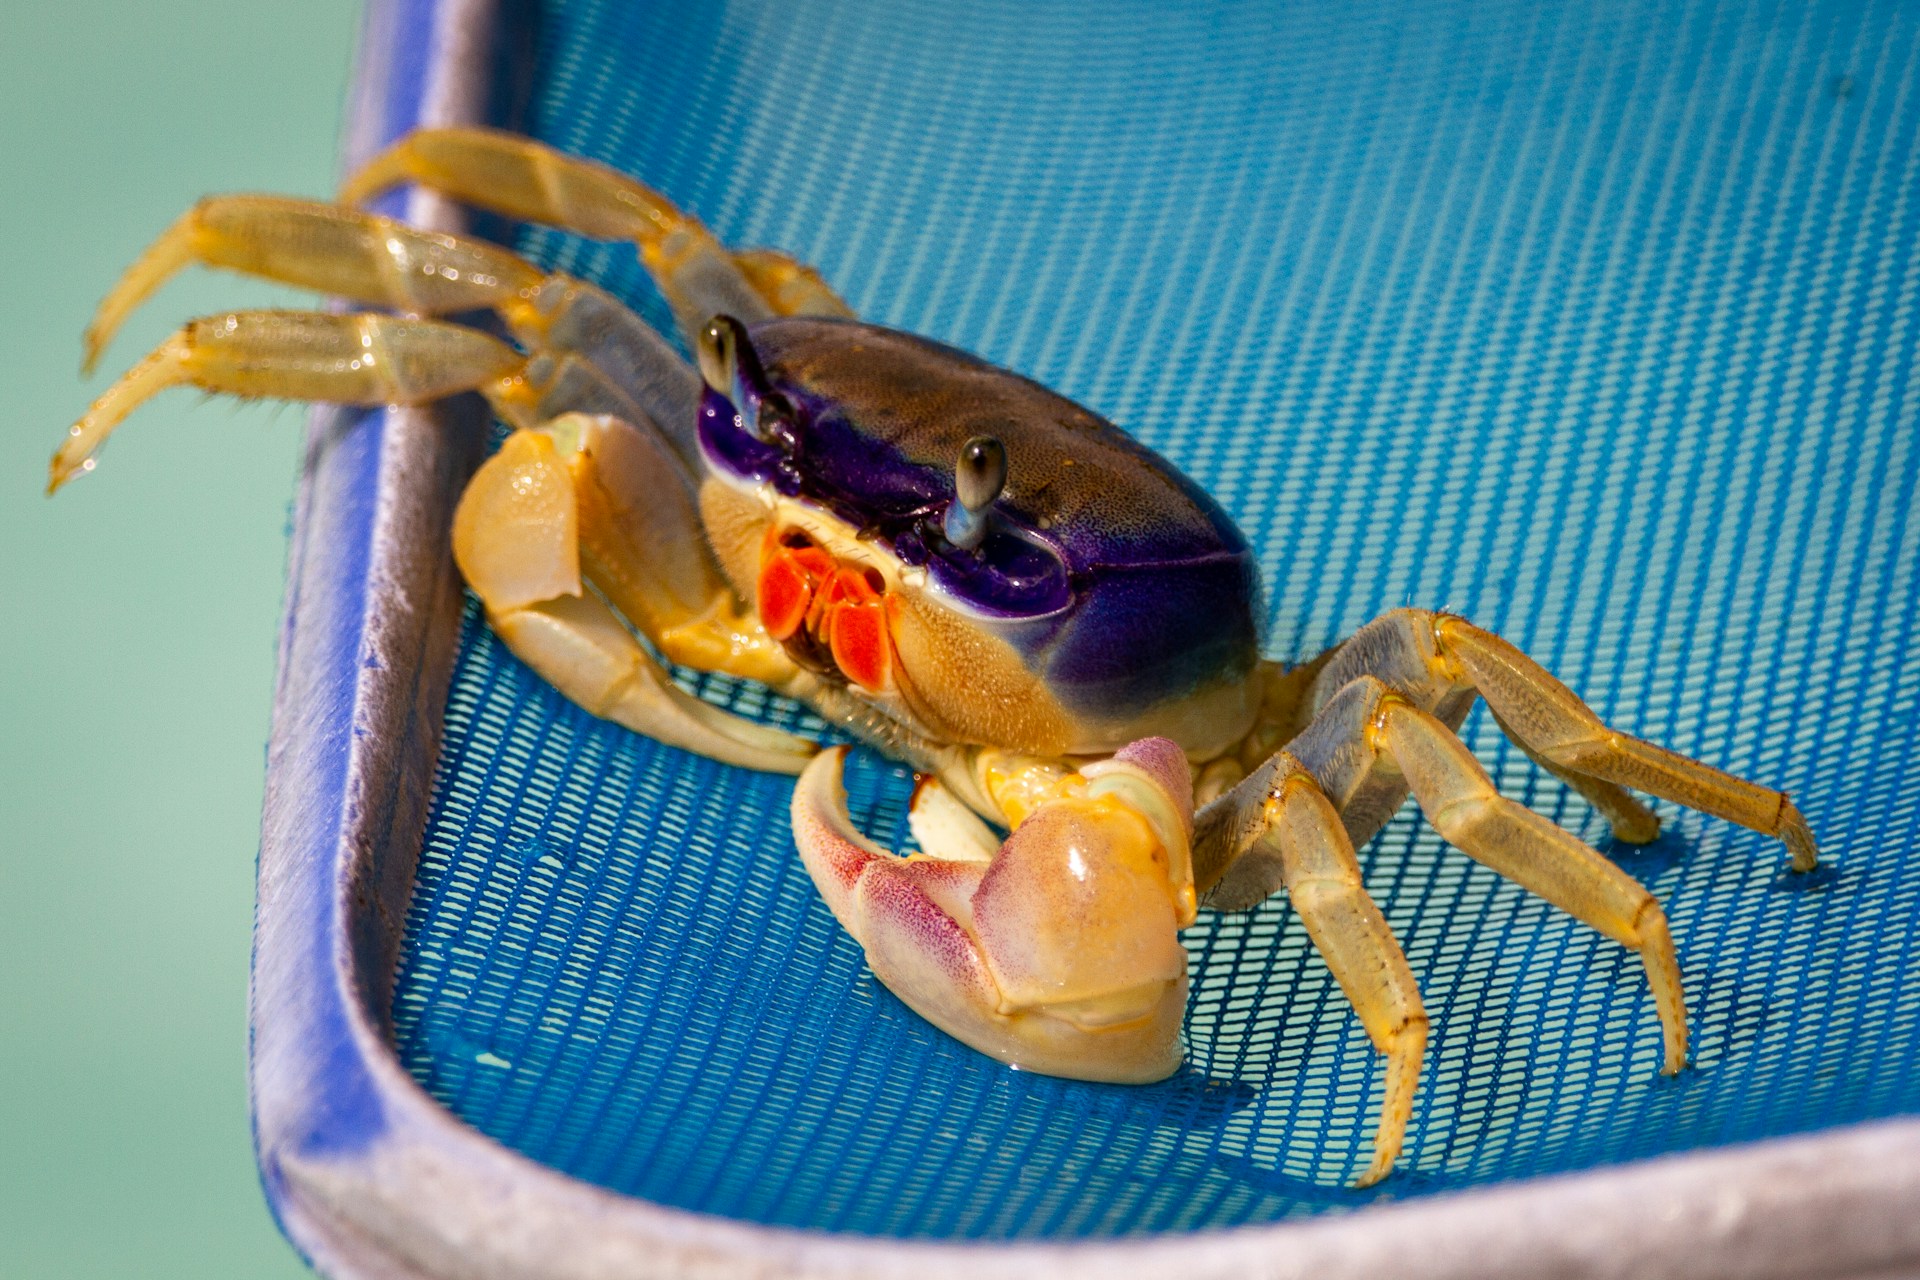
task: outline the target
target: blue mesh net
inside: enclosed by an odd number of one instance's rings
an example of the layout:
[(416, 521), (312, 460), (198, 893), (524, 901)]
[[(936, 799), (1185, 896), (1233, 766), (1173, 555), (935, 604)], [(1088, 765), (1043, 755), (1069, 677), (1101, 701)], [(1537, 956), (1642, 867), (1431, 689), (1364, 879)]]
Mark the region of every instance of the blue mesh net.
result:
[[(1402, 1172), (1369, 1193), (1346, 1187), (1365, 1165), (1383, 1075), (1357, 1023), (1284, 902), (1195, 924), (1187, 1069), (1152, 1088), (1092, 1086), (1007, 1071), (932, 1030), (875, 982), (812, 889), (786, 834), (787, 781), (715, 766), (595, 721), (550, 692), (469, 618), (395, 1000), (398, 1051), (431, 1093), (484, 1132), (566, 1173), (663, 1203), (763, 1222), (920, 1237), (1075, 1237), (1251, 1223), (1920, 1110), (1920, 865), (1920, 662), (1915, 661), (1920, 253), (1920, 14), (1900, 4), (1172, 4), (737, 2), (701, 7), (558, 0), (539, 9), (532, 132), (653, 182), (735, 242), (777, 244), (818, 263), (864, 315), (949, 340), (1043, 380), (1123, 423), (1207, 486), (1262, 549), (1272, 654), (1304, 656), (1401, 603), (1453, 607), (1527, 647), (1620, 726), (1796, 793), (1832, 868), (1793, 878), (1775, 841), (1665, 805), (1662, 839), (1631, 850), (1475, 715), (1465, 732), (1504, 790), (1594, 840), (1668, 904), (1694, 1021), (1696, 1065), (1675, 1080), (1657, 1076), (1660, 1034), (1637, 958), (1448, 850), (1407, 811), (1361, 854), (1368, 884), (1404, 943), (1435, 1024)], [(539, 260), (602, 282), (669, 325), (630, 250), (532, 230), (520, 246)], [(905, 845), (903, 771), (859, 756), (849, 774), (855, 817), (880, 840)], [(752, 689), (709, 680), (706, 693), (781, 721), (804, 718)]]

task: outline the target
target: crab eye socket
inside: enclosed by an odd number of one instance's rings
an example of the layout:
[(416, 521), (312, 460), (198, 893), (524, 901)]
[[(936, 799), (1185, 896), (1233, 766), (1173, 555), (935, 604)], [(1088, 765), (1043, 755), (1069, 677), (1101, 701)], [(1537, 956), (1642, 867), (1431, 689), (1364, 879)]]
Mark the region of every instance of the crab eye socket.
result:
[(983, 516), (978, 544), (970, 549), (949, 538), (946, 547), (933, 551), (930, 557), (936, 579), (957, 597), (978, 608), (1000, 614), (1037, 615), (1064, 607), (1071, 597), (1070, 575), (1060, 552), (1040, 536), (1010, 520), (994, 519), (990, 526)]

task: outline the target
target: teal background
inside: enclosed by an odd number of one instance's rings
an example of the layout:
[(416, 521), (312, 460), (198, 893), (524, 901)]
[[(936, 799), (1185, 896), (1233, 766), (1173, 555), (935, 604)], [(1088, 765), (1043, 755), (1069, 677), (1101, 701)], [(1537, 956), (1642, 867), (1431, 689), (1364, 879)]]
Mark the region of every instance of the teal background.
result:
[(157, 6), (122, 0), (43, 4), (0, 4), (0, 327), (5, 411), (0, 423), (0, 817), (0, 1277), (296, 1276), (306, 1273), (271, 1221), (252, 1166), (245, 1076), (247, 971), (264, 755), (301, 411), (287, 407), (204, 402), (182, 390), (153, 401), (112, 444), (101, 468), (49, 501), (42, 497), (48, 453), (86, 402), (186, 316), (234, 305), (269, 305), (289, 295), (205, 271), (184, 277), (148, 304), (87, 381), (78, 377), (79, 337), (94, 302), (148, 241), (202, 193), (249, 189), (324, 194), (332, 185), (359, 5), (215, 0)]

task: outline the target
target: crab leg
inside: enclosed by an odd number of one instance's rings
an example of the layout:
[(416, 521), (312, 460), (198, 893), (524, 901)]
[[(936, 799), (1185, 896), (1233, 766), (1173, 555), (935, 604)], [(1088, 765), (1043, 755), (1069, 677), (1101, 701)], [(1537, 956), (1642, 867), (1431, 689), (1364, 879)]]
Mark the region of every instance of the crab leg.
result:
[(710, 316), (727, 313), (749, 323), (779, 314), (852, 315), (812, 269), (773, 251), (730, 252), (702, 225), (658, 193), (611, 168), (561, 153), (521, 136), (473, 127), (417, 130), (372, 159), (342, 186), (341, 201), (359, 205), (387, 188), (407, 181), (423, 184), (475, 206), (597, 238), (634, 241), (689, 341)]
[[(1678, 965), (1664, 914), (1650, 893), (1606, 858), (1558, 825), (1499, 794), (1469, 750), (1440, 718), (1416, 705), (1376, 676), (1361, 676), (1349, 682), (1321, 707), (1311, 724), (1288, 744), (1286, 751), (1312, 774), (1352, 830), (1356, 813), (1372, 813), (1379, 795), (1402, 797), (1409, 786), (1428, 819), (1449, 843), (1531, 892), (1641, 954), (1663, 1028), (1666, 1074), (1680, 1071), (1687, 1057), (1686, 1015)], [(1276, 889), (1274, 870), (1260, 859), (1234, 859), (1232, 828), (1214, 821), (1211, 807), (1197, 822), (1196, 872), (1202, 885), (1212, 884), (1209, 902), (1245, 905)], [(1369, 815), (1361, 827), (1370, 836), (1378, 821)]]
[[(1242, 851), (1243, 864), (1265, 863), (1263, 879), (1282, 883), (1316, 947), (1356, 1011), (1375, 1049), (1387, 1057), (1387, 1077), (1371, 1164), (1357, 1185), (1365, 1187), (1388, 1175), (1400, 1153), (1411, 1112), (1429, 1027), (1418, 988), (1403, 952), (1380, 911), (1365, 890), (1353, 847), (1332, 804), (1297, 759), (1282, 751), (1202, 813), (1195, 834), (1196, 845), (1229, 843)], [(1254, 906), (1263, 893), (1248, 901), (1224, 901), (1215, 893), (1211, 905), (1227, 909)]]
[(518, 398), (525, 359), (497, 339), (462, 326), (373, 314), (336, 315), (293, 311), (232, 312), (192, 321), (127, 372), (74, 424), (50, 464), (50, 494), (77, 473), (91, 469), (98, 450), (128, 413), (160, 390), (183, 385), (241, 397), (273, 397), (357, 405), (424, 404), (472, 389), (506, 400)]
[(568, 277), (549, 274), (509, 251), (483, 241), (418, 230), (395, 220), (337, 205), (277, 197), (243, 195), (207, 198), (175, 222), (132, 265), (103, 300), (87, 330), (84, 368), (89, 370), (129, 314), (170, 276), (196, 262), (428, 317), (487, 308), (500, 316), (519, 343), (548, 359), (536, 368), (534, 381), (550, 388), (549, 403), (528, 406), (523, 426), (572, 410), (612, 414), (637, 425), (652, 425), (671, 441), (690, 477), (699, 467), (694, 429), (699, 378), (662, 337), (607, 292)]
[(1786, 793), (1759, 785), (1606, 726), (1573, 692), (1509, 642), (1457, 616), (1398, 609), (1361, 629), (1336, 653), (1316, 681), (1317, 700), (1325, 701), (1357, 674), (1375, 674), (1419, 704), (1436, 708), (1442, 719), (1456, 724), (1475, 692), (1484, 697), (1503, 730), (1533, 758), (1581, 792), (1609, 817), (1619, 838), (1641, 843), (1658, 833), (1657, 819), (1622, 789), (1632, 787), (1720, 817), (1785, 842), (1795, 870), (1808, 871), (1818, 864), (1817, 848), (1805, 821)]
[(1390, 696), (1382, 700), (1376, 721), (1375, 738), (1405, 776), (1428, 819), (1450, 843), (1529, 890), (1641, 954), (1663, 1028), (1665, 1044), (1664, 1074), (1675, 1074), (1686, 1064), (1688, 1038), (1684, 997), (1676, 956), (1664, 913), (1652, 895), (1623, 871), (1556, 824), (1497, 793), (1481, 766), (1451, 730), (1427, 713)]
[(1432, 625), (1442, 659), (1451, 661), (1480, 692), (1510, 735), (1558, 769), (1607, 784), (1640, 789), (1780, 839), (1788, 846), (1795, 871), (1811, 871), (1818, 865), (1817, 847), (1805, 820), (1785, 793), (1758, 785), (1659, 746), (1609, 728), (1570, 690), (1509, 642), (1460, 618), (1437, 614)]
[[(778, 684), (792, 670), (784, 655), (740, 609), (700, 538), (692, 491), (672, 454), (656, 435), (613, 419), (565, 415), (537, 430), (520, 430), (475, 474), (455, 515), (454, 555), (507, 645), (582, 707), (672, 745), (752, 768), (795, 773), (813, 752), (814, 744), (722, 712), (677, 689), (660, 663), (641, 646), (620, 616), (642, 628), (670, 659)], [(140, 402), (169, 385), (192, 385), (211, 392), (359, 404), (424, 404), (464, 391), (479, 390), (510, 420), (554, 397), (528, 378), (528, 359), (487, 334), (444, 322), (368, 314), (243, 312), (192, 322), (116, 383), (73, 428), (52, 462), (50, 491), (86, 468), (113, 429)]]
[(416, 229), (395, 220), (316, 202), (260, 195), (203, 198), (158, 237), (105, 296), (86, 332), (83, 371), (89, 371), (126, 318), (167, 279), (192, 263), (225, 268), (321, 292), (427, 316), (485, 308), (498, 310), (513, 328), (538, 327), (539, 314), (528, 304), (545, 274), (511, 253), (486, 243)]

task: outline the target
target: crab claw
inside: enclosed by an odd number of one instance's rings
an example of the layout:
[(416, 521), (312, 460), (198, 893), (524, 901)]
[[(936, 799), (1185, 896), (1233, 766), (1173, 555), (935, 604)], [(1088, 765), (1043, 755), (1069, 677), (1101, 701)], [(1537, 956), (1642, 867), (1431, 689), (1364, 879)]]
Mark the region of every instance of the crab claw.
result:
[(1087, 1080), (1142, 1083), (1165, 1078), (1182, 1062), (1179, 1032), (1187, 990), (1187, 964), (1176, 930), (1192, 918), (1192, 880), (1186, 846), (1191, 830), (1191, 789), (1179, 749), (1148, 740), (1064, 780), (1026, 816), (988, 862), (890, 854), (870, 842), (851, 824), (841, 780), (846, 748), (823, 752), (800, 775), (791, 814), (800, 855), (833, 913), (863, 947), (875, 975), (919, 1014), (972, 1047), (1020, 1069)]

